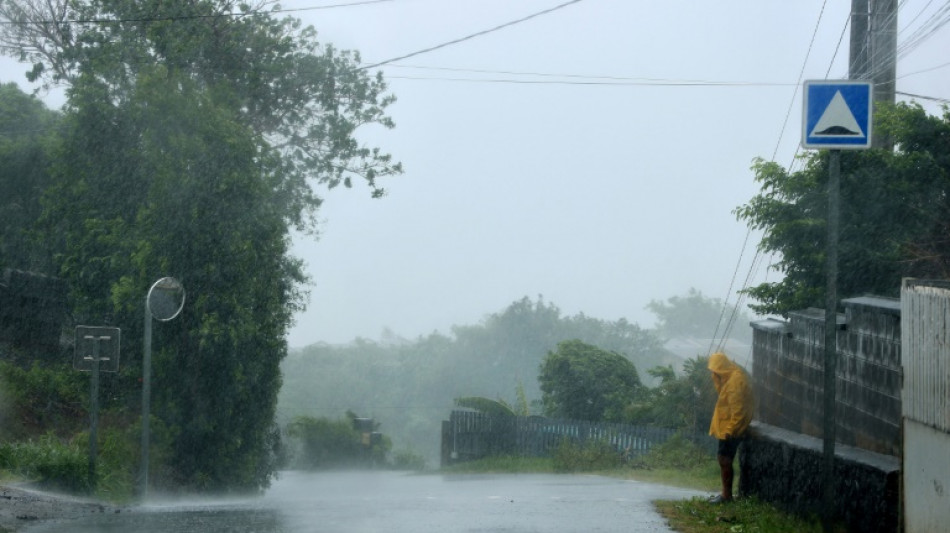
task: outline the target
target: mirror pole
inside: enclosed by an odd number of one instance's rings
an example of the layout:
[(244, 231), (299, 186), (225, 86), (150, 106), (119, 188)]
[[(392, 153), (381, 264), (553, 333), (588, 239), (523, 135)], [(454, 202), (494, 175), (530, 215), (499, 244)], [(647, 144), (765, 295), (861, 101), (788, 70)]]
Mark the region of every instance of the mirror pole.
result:
[(142, 414), (142, 430), (141, 443), (140, 494), (142, 501), (147, 497), (149, 461), (149, 428), (150, 406), (150, 388), (152, 316), (146, 299), (145, 309), (143, 363)]

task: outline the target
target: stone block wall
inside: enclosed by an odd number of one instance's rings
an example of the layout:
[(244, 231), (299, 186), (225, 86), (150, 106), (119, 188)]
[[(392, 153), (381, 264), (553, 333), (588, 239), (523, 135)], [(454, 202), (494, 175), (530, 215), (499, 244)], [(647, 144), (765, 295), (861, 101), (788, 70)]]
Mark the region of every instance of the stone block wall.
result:
[[(836, 441), (878, 453), (898, 456), (901, 448), (901, 415), (900, 300), (874, 297), (862, 297), (842, 301), (846, 313), (838, 315), (836, 391)], [(754, 332), (752, 372), (757, 402), (756, 419), (769, 425), (816, 437), (822, 437), (824, 365), (824, 311), (818, 308), (790, 313), (788, 321), (766, 320), (752, 323)]]
[[(772, 502), (791, 512), (821, 514), (822, 493), (820, 486), (823, 450), (822, 441), (817, 438), (756, 422), (752, 428), (752, 437), (739, 448), (740, 473), (739, 494), (753, 494), (763, 500)], [(900, 463), (898, 458), (843, 445), (836, 446), (835, 490), (838, 519), (846, 525), (849, 531), (868, 533), (897, 531), (899, 520), (899, 487)]]

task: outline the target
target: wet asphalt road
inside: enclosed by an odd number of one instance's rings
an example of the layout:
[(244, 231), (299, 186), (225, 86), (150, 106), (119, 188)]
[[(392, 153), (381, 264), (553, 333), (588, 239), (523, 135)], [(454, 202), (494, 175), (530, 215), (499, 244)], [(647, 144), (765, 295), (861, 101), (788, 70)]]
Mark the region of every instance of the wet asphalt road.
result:
[(258, 533), (324, 532), (329, 533), (378, 533), (476, 532), (483, 533), (666, 532), (671, 531), (650, 503), (657, 499), (683, 499), (704, 494), (694, 491), (596, 476), (574, 475), (420, 475), (392, 472), (348, 472), (318, 473), (284, 472), (262, 498), (238, 500), (154, 502), (116, 514), (104, 514), (69, 522), (38, 524), (24, 530), (29, 533), (158, 532), (193, 533), (237, 532)]

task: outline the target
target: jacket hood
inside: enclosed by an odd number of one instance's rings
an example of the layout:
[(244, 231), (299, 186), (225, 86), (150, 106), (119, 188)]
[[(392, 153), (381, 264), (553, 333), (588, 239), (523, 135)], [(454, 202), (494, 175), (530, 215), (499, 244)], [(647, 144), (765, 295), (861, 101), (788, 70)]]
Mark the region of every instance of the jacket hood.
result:
[(718, 394), (718, 398), (710, 425), (710, 435), (721, 440), (740, 437), (744, 435), (752, 420), (754, 409), (754, 403), (753, 392), (744, 370), (738, 365), (730, 360), (721, 352), (716, 352), (709, 357), (708, 368), (712, 373), (712, 380)]
[(727, 358), (723, 352), (716, 352), (710, 356), (708, 363), (708, 369), (721, 377), (726, 378), (737, 371), (741, 371), (741, 368), (736, 364)]

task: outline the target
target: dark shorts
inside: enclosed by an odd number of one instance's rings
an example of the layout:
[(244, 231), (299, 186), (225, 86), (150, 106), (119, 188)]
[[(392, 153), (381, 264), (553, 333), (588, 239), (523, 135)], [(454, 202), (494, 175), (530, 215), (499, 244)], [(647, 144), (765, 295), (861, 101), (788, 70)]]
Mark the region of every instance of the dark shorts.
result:
[(731, 459), (735, 457), (738, 448), (743, 439), (739, 438), (730, 438), (718, 441), (718, 455)]

